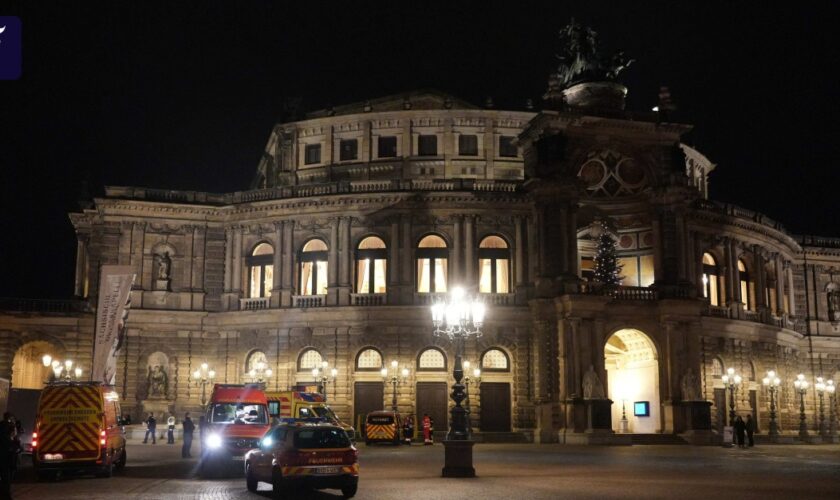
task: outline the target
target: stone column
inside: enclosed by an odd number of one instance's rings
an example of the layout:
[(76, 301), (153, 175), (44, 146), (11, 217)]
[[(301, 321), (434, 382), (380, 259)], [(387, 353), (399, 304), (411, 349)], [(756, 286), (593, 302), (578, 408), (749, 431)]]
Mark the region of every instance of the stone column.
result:
[(192, 268), (192, 275), (193, 277), (191, 286), (194, 292), (204, 292), (204, 276), (205, 260), (206, 238), (206, 226), (193, 226), (193, 240), (194, 246)]
[(133, 223), (124, 221), (120, 223), (120, 231), (118, 243), (118, 258), (117, 263), (120, 265), (128, 265), (130, 261)]
[(782, 257), (781, 254), (776, 253), (774, 257), (774, 268), (776, 276), (776, 315), (781, 317), (785, 314), (784, 303), (784, 281), (785, 281)]
[(475, 286), (476, 282), (476, 270), (477, 266), (476, 257), (475, 222), (475, 216), (467, 215), (464, 220), (465, 241), (464, 276), (465, 284), (469, 287)]
[(662, 236), (663, 238), (661, 223), (659, 219), (658, 212), (654, 212), (651, 223), (652, 230), (653, 244), (654, 270), (654, 283), (662, 283), (665, 281), (663, 256), (662, 245)]
[(343, 305), (349, 305), (352, 282), (353, 250), (351, 246), (351, 229), (352, 217), (342, 217), (339, 221), (339, 241), (340, 245), (339, 262), (339, 285), (338, 304)]
[(689, 268), (691, 246), (687, 243), (687, 234), (684, 217), (682, 213), (677, 213), (675, 219), (677, 234), (676, 233), (677, 272), (678, 280), (682, 282), (687, 281), (691, 275)]
[(755, 277), (754, 281), (756, 304), (756, 311), (760, 311), (767, 307), (766, 298), (766, 283), (764, 259), (761, 253), (762, 249), (757, 245), (753, 245), (753, 250)]
[(522, 232), (523, 228), (522, 219), (521, 215), (514, 218), (514, 246), (514, 260), (515, 283), (517, 288), (522, 287), (525, 283), (526, 278), (525, 273), (525, 257), (524, 240)]
[(233, 254), (232, 265), (233, 265), (232, 274), (232, 281), (231, 286), (235, 302), (235, 308), (238, 309), (238, 301), (241, 297), (242, 285), (242, 280), (241, 276), (242, 268), (242, 246), (243, 228), (236, 228), (234, 231)]
[(399, 277), (400, 265), (400, 254), (399, 249), (400, 245), (399, 218), (395, 217), (390, 220), (390, 241), (388, 247), (389, 260), (387, 264), (388, 287), (387, 288), (387, 301), (390, 305), (399, 303), (399, 287), (400, 281)]
[(790, 260), (785, 262), (785, 267), (787, 271), (787, 288), (789, 313), (792, 317), (796, 315), (796, 309), (794, 281), (793, 270), (793, 264)]
[[(693, 280), (698, 293), (698, 297), (703, 297), (704, 289), (702, 277), (704, 272), (702, 259), (705, 252), (705, 246), (706, 242), (701, 234), (696, 232), (692, 234), (693, 254), (691, 260), (693, 264)], [(720, 296), (723, 291), (718, 288), (719, 304), (722, 303)], [(720, 269), (726, 265), (718, 265), (719, 272), (720, 274)]]
[[(77, 247), (75, 269), (74, 296), (79, 297), (83, 297), (85, 292), (85, 288), (84, 284), (87, 278), (85, 277), (86, 272), (85, 265), (87, 250), (85, 239), (81, 234), (77, 234)], [(137, 284), (140, 280), (139, 276), (135, 281)]]
[(401, 295), (401, 303), (406, 304), (412, 304), (414, 291), (414, 273), (413, 244), (411, 232), (411, 220), (410, 216), (406, 215), (402, 217), (402, 241), (401, 268), (401, 284), (403, 292)]
[(536, 221), (534, 216), (527, 219), (527, 242), (529, 259), (527, 263), (527, 282), (533, 287), (540, 264), (540, 258), (538, 246), (538, 242), (536, 232)]
[(293, 242), (294, 234), (294, 221), (288, 220), (283, 223), (283, 241), (282, 270), (281, 282), (283, 291), (281, 293), (281, 307), (287, 307), (291, 306), (292, 302), (291, 296), (293, 295), (295, 287), (294, 281), (295, 271), (295, 258)]
[(580, 263), (578, 255), (577, 226), (577, 206), (571, 205), (567, 211), (567, 219), (568, 217), (566, 237), (568, 238), (567, 245), (567, 274), (571, 277), (576, 279), (579, 275), (579, 267)]
[(463, 260), (462, 258), (463, 250), (462, 227), (463, 217), (459, 215), (453, 216), (453, 230), (452, 247), (450, 253), (451, 260), (449, 264), (449, 281), (447, 289), (456, 285), (463, 284), (462, 280), (463, 276)]
[(282, 290), (282, 285), (281, 278), (283, 274), (282, 264), (283, 244), (283, 222), (274, 222), (274, 239), (273, 268), (272, 291), (270, 299), (270, 307), (275, 308), (280, 307)]
[(339, 242), (339, 230), (340, 218), (332, 218), (330, 221), (330, 240), (328, 248), (328, 285), (326, 301), (328, 305), (338, 305), (338, 283), (339, 266), (338, 262)]
[(233, 266), (233, 249), (234, 233), (232, 228), (225, 228), (224, 277), (223, 297), (222, 304), (224, 310), (231, 310), (233, 301), (232, 296)]

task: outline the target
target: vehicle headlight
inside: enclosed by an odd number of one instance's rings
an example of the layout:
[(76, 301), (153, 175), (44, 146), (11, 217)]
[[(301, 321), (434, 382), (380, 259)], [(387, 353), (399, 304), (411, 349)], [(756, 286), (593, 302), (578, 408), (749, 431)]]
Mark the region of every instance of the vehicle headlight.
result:
[(262, 439), (262, 446), (267, 448), (272, 446), (273, 442), (273, 441), (271, 437), (266, 437)]
[(207, 445), (210, 449), (216, 449), (222, 447), (222, 441), (221, 437), (217, 434), (210, 434), (205, 441)]

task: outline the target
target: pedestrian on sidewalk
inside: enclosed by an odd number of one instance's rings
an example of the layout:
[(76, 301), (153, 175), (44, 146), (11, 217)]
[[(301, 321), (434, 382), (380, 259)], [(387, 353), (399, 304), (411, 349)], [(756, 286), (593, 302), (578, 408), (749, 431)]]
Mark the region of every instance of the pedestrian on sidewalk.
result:
[(174, 433), (176, 421), (174, 415), (170, 414), (167, 420), (167, 444), (175, 444)]
[(745, 439), (746, 425), (744, 421), (741, 416), (737, 416), (735, 422), (734, 427), (736, 438), (737, 444), (739, 448), (744, 448)]
[(431, 417), (425, 412), (422, 421), (422, 426), (424, 441), (424, 445), (433, 445), (433, 426)]
[(156, 420), (153, 413), (149, 413), (147, 420), (145, 421), (147, 429), (144, 438), (143, 443), (146, 444), (150, 435), (152, 439), (152, 444), (156, 444), (156, 435), (155, 437), (156, 429)]
[(409, 414), (404, 421), (403, 426), (403, 440), (404, 444), (411, 445), (414, 434), (414, 416)]
[(186, 412), (183, 422), (182, 421), (183, 432), (182, 458), (191, 458), (191, 447), (195, 426), (191, 420), (189, 412)]
[(754, 447), (754, 434), (757, 429), (756, 423), (751, 414), (748, 414), (745, 424), (745, 428), (747, 436), (748, 443), (748, 447)]

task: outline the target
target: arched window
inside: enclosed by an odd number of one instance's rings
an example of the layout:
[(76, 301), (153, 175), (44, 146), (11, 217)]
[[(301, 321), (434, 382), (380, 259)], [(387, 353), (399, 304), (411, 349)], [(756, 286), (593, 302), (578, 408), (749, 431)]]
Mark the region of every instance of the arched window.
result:
[(387, 251), (386, 246), (383, 240), (375, 236), (370, 236), (363, 239), (359, 244), (356, 250), (356, 293), (386, 293), (387, 256)]
[(703, 282), (704, 297), (708, 299), (711, 305), (716, 306), (721, 306), (720, 295), (720, 274), (714, 257), (708, 253), (704, 253), (702, 258), (703, 270), (702, 280)]
[(312, 347), (303, 351), (298, 358), (298, 371), (303, 372), (310, 371), (314, 368), (321, 368), (323, 360), (321, 353)]
[(446, 243), (440, 236), (434, 235), (427, 235), (419, 242), (416, 255), (416, 271), (417, 291), (421, 293), (439, 293), (447, 291), (448, 260), (448, 251)]
[(510, 251), (507, 242), (499, 236), (486, 236), (480, 243), (478, 252), (479, 264), (479, 289), (480, 293), (509, 293), (510, 289)]
[(481, 356), (481, 367), (483, 371), (510, 371), (510, 363), (509, 358), (506, 352), (497, 348), (490, 348)]
[(744, 310), (753, 310), (755, 301), (754, 298), (754, 283), (752, 282), (750, 274), (747, 270), (746, 264), (740, 258), (737, 263), (739, 274), (741, 300)]
[(360, 351), (356, 359), (356, 371), (379, 371), (383, 366), (381, 353), (376, 348), (367, 348)]
[(299, 290), (301, 295), (325, 295), (327, 292), (328, 268), (327, 257), (328, 247), (321, 239), (311, 239), (303, 247), (299, 257), (300, 267), (300, 286)]
[(446, 371), (446, 358), (442, 350), (434, 347), (430, 347), (421, 352), (417, 359), (417, 371)]
[(718, 357), (713, 357), (711, 361), (711, 374), (713, 378), (718, 379), (722, 378), (723, 372), (723, 363)]
[(274, 249), (269, 243), (261, 243), (256, 246), (247, 260), (248, 271), (248, 298), (255, 298), (270, 297), (273, 284), (273, 257)]
[(256, 370), (260, 370), (264, 369), (268, 366), (267, 357), (264, 352), (259, 350), (255, 350), (250, 353), (246, 361), (246, 373), (253, 369)]

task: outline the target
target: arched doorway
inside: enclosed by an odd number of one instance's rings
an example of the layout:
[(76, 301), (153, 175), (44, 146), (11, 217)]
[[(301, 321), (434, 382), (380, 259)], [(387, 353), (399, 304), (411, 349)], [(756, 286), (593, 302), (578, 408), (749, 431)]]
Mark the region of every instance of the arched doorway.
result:
[(25, 344), (18, 349), (13, 360), (12, 377), (12, 387), (23, 389), (42, 389), (50, 374), (50, 368), (43, 365), (42, 357), (47, 353), (55, 359), (58, 355), (57, 349), (49, 343), (45, 341), (33, 341)]
[(612, 428), (617, 432), (622, 432), (622, 403), (626, 412), (627, 424), (627, 431), (631, 433), (653, 433), (660, 432), (659, 370), (657, 353), (654, 344), (646, 334), (636, 329), (620, 329), (610, 336), (605, 345), (605, 365), (607, 372), (609, 398), (614, 402), (612, 406)]

